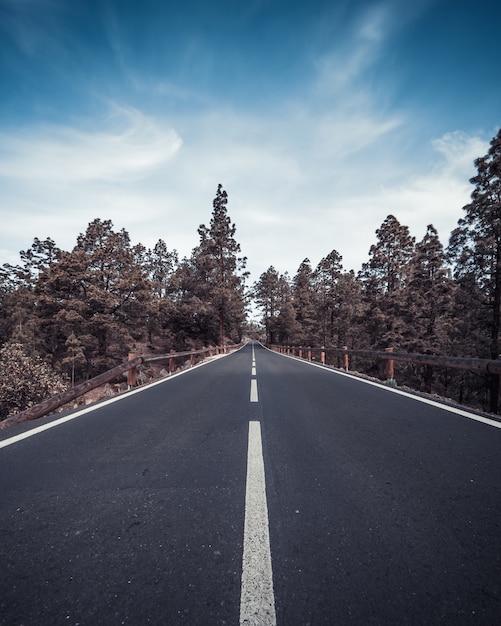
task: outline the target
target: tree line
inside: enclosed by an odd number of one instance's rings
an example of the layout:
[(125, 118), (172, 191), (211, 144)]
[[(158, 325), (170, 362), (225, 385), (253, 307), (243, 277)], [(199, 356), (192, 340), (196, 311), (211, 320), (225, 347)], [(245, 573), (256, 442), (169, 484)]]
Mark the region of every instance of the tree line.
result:
[[(376, 240), (359, 272), (344, 270), (340, 253), (334, 249), (314, 267), (306, 258), (293, 276), (270, 266), (251, 287), (246, 287), (246, 266), (227, 207), (228, 197), (221, 184), (216, 190), (210, 224), (198, 227), (199, 242), (189, 257), (182, 258), (160, 238), (151, 250), (140, 244), (133, 245), (126, 230), (116, 230), (110, 220), (95, 219), (77, 238), (74, 248), (63, 252), (51, 238), (34, 240), (31, 248), (21, 252), (19, 265), (4, 264), (0, 270), (0, 355), (3, 376), (0, 386), (0, 419), (22, 409), (56, 391), (112, 368), (137, 344), (150, 351), (167, 352), (240, 341), (245, 332), (272, 344), (378, 350), (391, 347), (399, 351), (497, 359), (500, 353), (501, 272), (501, 129), (491, 142), (487, 155), (476, 159), (471, 198), (445, 249), (432, 223), (418, 242), (393, 214), (387, 217), (376, 231)], [(398, 382), (494, 412), (499, 410), (499, 377), (410, 365), (398, 367)], [(261, 312), (261, 325), (257, 330), (247, 318), (248, 304), (252, 299)], [(353, 368), (378, 376), (380, 364), (354, 361)]]
[[(417, 241), (395, 216), (389, 215), (376, 231), (376, 242), (370, 247), (368, 260), (357, 274), (343, 269), (341, 255), (334, 249), (313, 268), (306, 258), (292, 277), (270, 266), (254, 285), (254, 295), (261, 312), (267, 343), (319, 347), (347, 347), (353, 349), (381, 350), (391, 346), (396, 351), (498, 359), (500, 355), (501, 269), (501, 129), (492, 140), (487, 154), (475, 160), (477, 174), (470, 181), (474, 186), (470, 203), (463, 207), (464, 215), (450, 236), (448, 246), (444, 248), (433, 225), (428, 226), (422, 239)], [(427, 392), (433, 392), (497, 413), (499, 409), (499, 376), (446, 370), (433, 370), (429, 366), (399, 365), (399, 382)], [(378, 375), (381, 364), (358, 361), (354, 365), (367, 373)]]
[(246, 260), (235, 237), (236, 229), (228, 214), (226, 191), (219, 184), (214, 200), (210, 224), (198, 227), (199, 242), (189, 257), (182, 258), (161, 239), (149, 250), (141, 244), (133, 245), (126, 230), (116, 230), (110, 220), (94, 219), (77, 238), (75, 246), (69, 251), (61, 250), (51, 238), (43, 240), (36, 238), (29, 249), (21, 252), (19, 265), (4, 264), (0, 271), (0, 355), (2, 371), (6, 373), (0, 383), (0, 419), (23, 409), (67, 385), (95, 376), (119, 363), (136, 344), (161, 353), (241, 341), (246, 316), (245, 271)]

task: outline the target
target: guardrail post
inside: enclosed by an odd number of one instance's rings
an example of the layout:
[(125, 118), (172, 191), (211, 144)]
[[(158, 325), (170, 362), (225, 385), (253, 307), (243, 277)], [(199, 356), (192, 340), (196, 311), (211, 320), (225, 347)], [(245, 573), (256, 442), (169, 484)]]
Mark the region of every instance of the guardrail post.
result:
[[(386, 364), (386, 372), (387, 382), (390, 381), (394, 382), (394, 360), (392, 359), (387, 359)], [(393, 347), (385, 348), (385, 352), (390, 353), (394, 352), (393, 351)]]
[(308, 347), (307, 356), (307, 360), (310, 361), (312, 360), (312, 354), (311, 347)]
[[(344, 372), (348, 372), (349, 368), (349, 356), (347, 352), (346, 351), (343, 355), (343, 360), (342, 358), (343, 364), (343, 369), (346, 371)], [(347, 346), (343, 346), (343, 350), (347, 351), (348, 349), (348, 347)]]
[[(169, 372), (172, 373), (174, 372), (175, 368), (175, 362), (174, 357), (170, 357), (169, 360)], [(175, 353), (174, 349), (169, 352), (174, 353)]]
[(321, 364), (324, 365), (325, 365), (325, 348), (323, 345), (321, 348)]
[(195, 353), (192, 351), (190, 355), (190, 365), (193, 366), (195, 362)]
[[(131, 388), (136, 386), (137, 382), (137, 372), (136, 367), (132, 367), (134, 368), (129, 369), (127, 373), (127, 383), (128, 389), (132, 389)], [(130, 361), (136, 358), (136, 354), (132, 352), (129, 352), (128, 359)]]
[(303, 351), (301, 345), (299, 348), (299, 358), (302, 358), (303, 356)]

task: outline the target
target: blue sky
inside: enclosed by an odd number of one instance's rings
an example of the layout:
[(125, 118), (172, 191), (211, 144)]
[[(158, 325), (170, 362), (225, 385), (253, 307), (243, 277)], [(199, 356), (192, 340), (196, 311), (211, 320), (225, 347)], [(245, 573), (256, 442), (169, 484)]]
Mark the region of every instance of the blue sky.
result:
[(420, 241), (428, 223), (434, 223), (445, 245), (469, 198), (475, 158), (484, 154), (501, 124), (501, 4), (496, 0), (390, 0), (375, 3), (361, 0), (296, 2), (277, 0), (214, 1), (116, 0), (0, 0), (0, 262), (17, 262), (19, 250), (29, 248), (34, 238), (52, 237), (61, 248), (72, 249), (77, 237), (94, 218), (108, 219), (130, 233), (132, 241), (152, 247), (159, 238), (186, 256), (198, 242), (197, 226), (209, 222), (218, 183), (222, 183), (229, 196), (228, 208), (254, 281), (271, 265), (293, 275), (305, 256), (315, 265), (334, 248), (343, 256), (345, 269), (359, 270), (376, 238), (375, 231), (390, 212)]

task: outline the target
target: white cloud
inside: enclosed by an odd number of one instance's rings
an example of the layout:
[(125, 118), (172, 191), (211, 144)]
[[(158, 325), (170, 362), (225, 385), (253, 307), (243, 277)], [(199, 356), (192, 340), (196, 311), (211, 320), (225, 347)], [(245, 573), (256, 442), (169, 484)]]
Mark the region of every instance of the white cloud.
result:
[[(350, 261), (348, 266), (357, 269), (362, 261), (367, 260), (367, 255), (370, 245), (376, 241), (375, 231), (389, 214), (395, 215), (400, 222), (410, 228), (411, 233), (419, 241), (424, 235), (428, 224), (433, 224), (437, 229), (442, 242), (446, 246), (450, 234), (457, 224), (458, 219), (462, 217), (462, 208), (469, 200), (472, 188), (468, 181), (475, 174), (474, 159), (485, 153), (488, 147), (488, 142), (476, 136), (471, 136), (456, 130), (431, 141), (431, 147), (437, 155), (426, 170), (419, 164), (412, 164), (418, 169), (413, 173), (409, 171), (402, 181), (397, 185), (384, 185), (384, 178), (380, 188), (346, 198), (344, 208), (345, 236), (345, 250), (349, 251), (345, 259)], [(361, 256), (361, 240), (365, 240), (365, 258)]]
[(473, 161), (478, 157), (486, 153), (488, 149), (488, 143), (476, 136), (470, 136), (461, 131), (453, 131), (446, 134), (439, 138), (432, 141), (433, 148), (444, 157), (444, 162), (443, 166), (450, 176), (463, 178), (471, 173)]
[[(434, 223), (445, 244), (470, 194), (468, 180), (474, 173), (473, 160), (486, 152), (487, 142), (456, 131), (429, 142), (427, 161), (404, 160), (398, 146), (411, 132), (398, 116), (375, 115), (360, 109), (355, 120), (341, 111), (318, 117), (314, 109), (292, 108), (260, 118), (235, 112), (215, 113), (176, 121), (177, 131), (136, 111), (120, 111), (104, 131), (92, 133), (76, 129), (57, 129), (53, 137), (44, 137), (41, 130), (34, 133), (34, 139), (10, 137), (7, 146), (19, 145), (22, 149), (10, 154), (3, 147), (0, 168), (6, 182), (0, 195), (4, 219), (0, 247), (4, 261), (15, 262), (8, 254), (29, 247), (33, 238), (50, 236), (64, 249), (72, 248), (78, 235), (94, 218), (112, 219), (116, 227), (128, 229), (132, 240), (150, 247), (160, 238), (186, 256), (198, 242), (197, 227), (209, 221), (217, 185), (221, 181), (229, 195), (229, 214), (237, 226), (237, 237), (248, 260), (253, 281), (272, 264), (279, 270), (294, 274), (303, 258), (309, 257), (314, 265), (334, 248), (343, 256), (345, 269), (359, 269), (375, 239), (375, 231), (391, 212), (420, 240), (428, 223)], [(48, 162), (39, 164), (39, 147), (50, 145)]]
[[(248, 259), (253, 281), (272, 264), (279, 270), (294, 274), (303, 258), (309, 257), (314, 265), (334, 248), (343, 256), (345, 269), (359, 269), (375, 239), (375, 231), (391, 212), (420, 240), (428, 223), (434, 223), (445, 244), (470, 194), (468, 180), (474, 173), (473, 160), (487, 151), (485, 140), (456, 131), (431, 140), (402, 111), (389, 111), (363, 80), (366, 71), (372, 68), (395, 24), (396, 11), (387, 11), (384, 3), (363, 14), (342, 43), (319, 60), (317, 74), (300, 93), (279, 98), (275, 107), (259, 114), (220, 108), (202, 92), (198, 101), (206, 104), (199, 113), (173, 114), (169, 121), (134, 109), (116, 107), (98, 129), (65, 126), (33, 127), (20, 132), (4, 131), (0, 138), (0, 204), (3, 220), (0, 250), (4, 261), (15, 262), (11, 252), (29, 247), (33, 238), (50, 236), (64, 249), (72, 248), (77, 236), (93, 218), (112, 219), (116, 227), (128, 229), (132, 240), (151, 247), (159, 237), (185, 256), (198, 241), (197, 226), (209, 222), (217, 184), (222, 182), (229, 195), (229, 215), (237, 226), (237, 237)], [(191, 101), (190, 90), (182, 91), (165, 76), (155, 84), (157, 97), (163, 92)], [(138, 87), (141, 96), (147, 98), (148, 81)], [(114, 53), (123, 51), (118, 40)]]
[(171, 160), (179, 150), (182, 144), (181, 138), (172, 130), (134, 110), (116, 108), (105, 129), (97, 131), (84, 131), (69, 127), (47, 127), (30, 129), (19, 136), (2, 133), (0, 155), (0, 177), (25, 180), (30, 182), (41, 181), (47, 185), (72, 184), (76, 182), (105, 181), (121, 181), (142, 178)]
[(318, 93), (327, 96), (342, 93), (344, 99), (346, 95), (346, 87), (350, 90), (369, 68), (373, 67), (379, 59), (387, 39), (393, 28), (395, 12), (390, 10), (388, 5), (384, 3), (379, 3), (364, 10), (351, 25), (346, 25), (343, 33), (338, 34), (339, 38), (328, 52), (323, 55), (317, 60), (316, 67), (318, 74), (316, 88)]

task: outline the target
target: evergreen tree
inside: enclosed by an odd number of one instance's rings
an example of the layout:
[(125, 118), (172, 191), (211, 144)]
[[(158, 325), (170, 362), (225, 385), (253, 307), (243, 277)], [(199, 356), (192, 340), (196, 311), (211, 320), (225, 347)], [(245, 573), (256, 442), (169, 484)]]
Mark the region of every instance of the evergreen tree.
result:
[(293, 296), (291, 282), (287, 273), (280, 275), (274, 267), (270, 266), (267, 271), (263, 273), (253, 287), (253, 294), (257, 305), (261, 310), (263, 315), (262, 320), (266, 333), (267, 345), (297, 343), (300, 337), (300, 326), (296, 319), (296, 311), (293, 305)]
[(169, 318), (172, 312), (173, 302), (172, 298), (174, 290), (173, 277), (179, 263), (177, 250), (170, 251), (163, 240), (159, 239), (152, 250), (146, 250), (141, 263), (146, 267), (150, 285), (150, 301), (148, 311), (147, 327), (149, 344), (153, 344), (153, 334), (163, 332), (163, 339), (172, 342), (172, 335), (169, 328)]
[[(128, 233), (124, 230), (115, 232), (111, 221), (97, 219), (90, 223), (85, 233), (78, 236), (76, 245), (72, 252), (62, 254), (60, 260), (42, 272), (37, 283), (37, 294), (40, 322), (46, 341), (45, 352), (54, 355), (58, 359), (62, 358), (62, 347), (72, 332), (83, 344), (89, 357), (98, 369), (106, 369), (122, 356), (128, 345), (145, 332), (149, 297), (149, 288), (144, 269), (135, 260)], [(110, 352), (111, 344), (116, 348)]]
[(244, 287), (246, 258), (239, 256), (241, 250), (240, 245), (235, 239), (236, 227), (231, 221), (227, 211), (228, 196), (220, 183), (213, 204), (213, 210), (209, 228), (203, 224), (199, 226), (200, 245), (194, 250), (193, 257), (195, 266), (200, 279), (198, 287), (201, 299), (212, 304), (217, 331), (213, 339), (221, 345), (225, 343), (226, 336), (235, 341), (240, 341), (243, 323), (245, 319), (245, 300)]
[(31, 248), (20, 252), (21, 265), (13, 266), (5, 263), (0, 274), (1, 291), (0, 318), (1, 322), (0, 333), (0, 343), (11, 340), (22, 344), (27, 354), (34, 354), (43, 348), (39, 330), (37, 303), (35, 289), (40, 273), (57, 262), (61, 255), (61, 251), (50, 237), (43, 241), (35, 237)]
[(159, 299), (165, 298), (169, 295), (170, 289), (170, 281), (173, 274), (178, 265), (178, 254), (176, 250), (169, 251), (165, 241), (159, 239), (152, 250), (147, 250), (146, 262), (149, 272), (149, 277), (153, 295)]
[(311, 267), (310, 260), (306, 258), (301, 263), (293, 280), (293, 304), (295, 311), (295, 317), (300, 329), (299, 335), (296, 339), (300, 344), (315, 345), (318, 341), (321, 332), (317, 312), (319, 305), (315, 288), (315, 284), (314, 275)]
[(262, 273), (259, 279), (253, 286), (253, 295), (257, 305), (261, 310), (263, 315), (262, 320), (266, 334), (266, 341), (267, 345), (275, 343), (276, 339), (276, 322), (280, 312), (281, 294), (280, 277), (278, 271), (271, 265), (266, 272)]
[(171, 298), (162, 300), (160, 306), (164, 329), (168, 329), (172, 333), (173, 346), (178, 350), (210, 344), (215, 345), (219, 340), (216, 313), (208, 294), (205, 282), (207, 277), (198, 270), (194, 255), (190, 258), (183, 258), (172, 277), (171, 284), (172, 293)]
[(414, 253), (415, 240), (410, 235), (408, 227), (401, 224), (393, 215), (389, 215), (376, 232), (378, 239), (377, 243), (371, 246), (369, 253), (370, 259), (368, 263), (363, 264), (359, 277), (364, 287), (365, 320), (364, 327), (369, 347), (376, 349), (388, 347), (405, 347), (405, 339), (406, 333), (404, 288), (409, 277), (411, 259)]
[[(472, 201), (463, 208), (465, 215), (458, 223), (458, 227), (452, 232), (448, 250), (454, 265), (454, 276), (457, 282), (467, 280), (477, 287), (482, 296), (482, 305), (490, 309), (490, 317), (488, 321), (489, 351), (485, 356), (498, 360), (500, 352), (501, 276), (501, 129), (490, 143), (490, 147), (486, 155), (475, 160), (477, 174), (469, 181), (475, 186), (471, 196)], [(489, 387), (490, 391), (490, 410), (497, 413), (499, 402), (499, 376), (491, 374)]]
[(341, 303), (339, 288), (339, 283), (342, 272), (342, 257), (335, 249), (332, 252), (320, 261), (314, 273), (314, 283), (317, 294), (318, 306), (318, 313), (317, 318), (319, 326), (321, 329), (321, 339), (324, 346), (338, 344), (338, 338), (335, 329), (337, 313)]
[(449, 322), (452, 313), (453, 299), (453, 285), (445, 253), (437, 232), (433, 225), (428, 225), (426, 233), (422, 241), (416, 244), (415, 253), (410, 265), (410, 276), (407, 288), (407, 307), (409, 314), (407, 322), (409, 329), (409, 351), (436, 353), (449, 353), (450, 344), (448, 337), (451, 330)]
[(31, 248), (25, 251), (20, 251), (20, 257), (23, 262), (22, 270), (24, 274), (27, 283), (33, 285), (40, 272), (49, 267), (60, 259), (61, 255), (61, 251), (50, 237), (42, 241), (39, 238), (35, 237)]
[[(433, 225), (428, 225), (426, 233), (422, 240), (416, 244), (415, 252), (410, 265), (410, 274), (405, 293), (406, 297), (405, 318), (406, 335), (405, 340), (407, 351), (412, 352), (435, 354), (451, 354), (451, 340), (450, 335), (454, 327), (452, 322), (454, 298), (454, 287), (447, 264), (447, 258), (437, 232)], [(424, 367), (414, 367), (413, 370), (419, 377), (422, 388), (429, 393), (432, 389), (433, 371), (429, 365)]]
[(280, 275), (278, 292), (280, 305), (279, 303), (280, 310), (276, 320), (274, 330), (276, 334), (277, 343), (282, 344), (298, 345), (302, 339), (303, 335), (300, 323), (297, 321), (296, 312), (293, 301), (293, 287), (289, 276), (286, 271), (284, 274)]
[(364, 307), (362, 295), (362, 288), (353, 271), (341, 273), (336, 284), (337, 292), (337, 297), (335, 303), (334, 316), (333, 341), (338, 347), (347, 346), (353, 348), (361, 348), (365, 347), (363, 339), (364, 330), (359, 323), (362, 316)]
[(408, 227), (400, 224), (393, 215), (389, 215), (376, 232), (378, 239), (377, 243), (371, 246), (369, 253), (370, 258), (369, 262), (363, 265), (361, 275), (371, 289), (378, 293), (391, 293), (403, 287), (407, 279), (409, 271), (409, 264), (414, 252), (414, 238), (410, 236)]
[(71, 374), (71, 386), (74, 387), (75, 383), (75, 371), (78, 367), (82, 367), (86, 362), (84, 347), (72, 331), (65, 343), (67, 347), (67, 356), (63, 358), (62, 363), (70, 366)]

